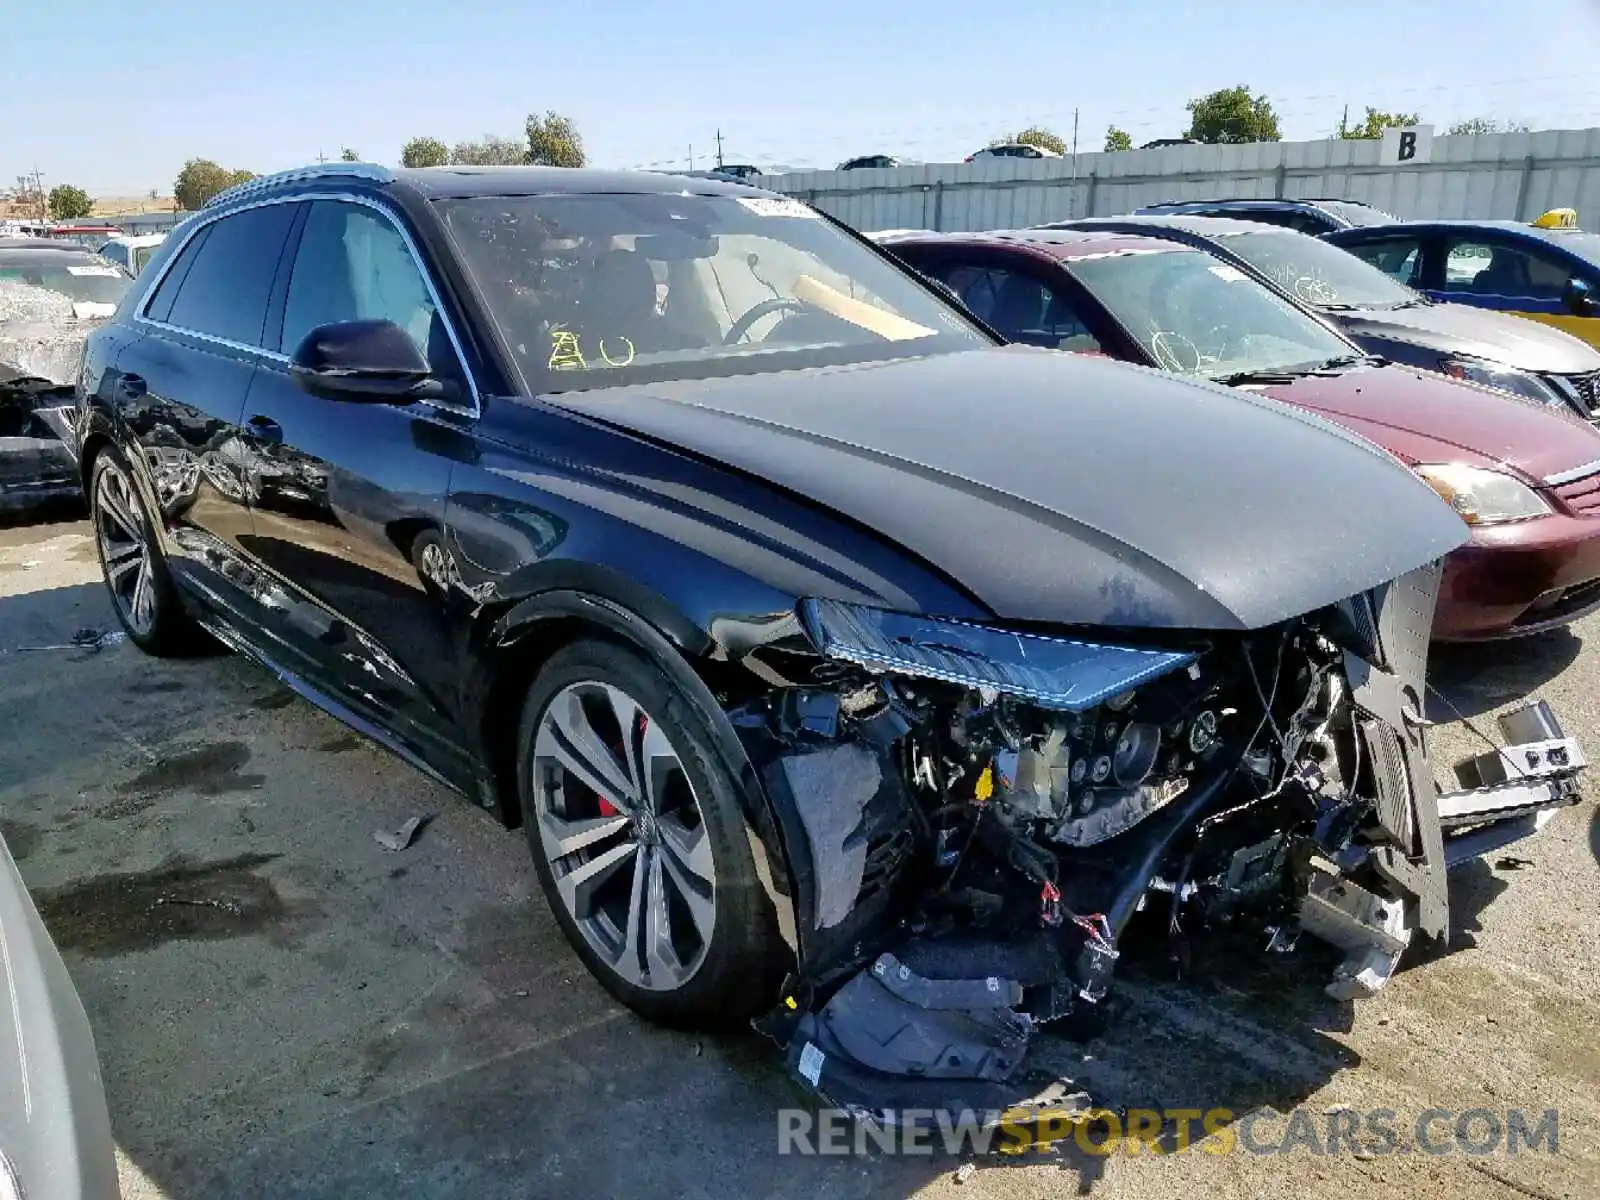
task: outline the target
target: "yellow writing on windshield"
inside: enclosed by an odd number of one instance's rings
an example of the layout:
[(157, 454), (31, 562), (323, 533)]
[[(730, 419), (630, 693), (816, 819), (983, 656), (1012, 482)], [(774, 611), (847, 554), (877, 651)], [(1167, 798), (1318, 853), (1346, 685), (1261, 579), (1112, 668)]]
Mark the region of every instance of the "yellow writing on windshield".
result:
[[(601, 338), (599, 342), (599, 352), (601, 356), (608, 365), (614, 367), (625, 367), (633, 362), (635, 355), (635, 346), (629, 338), (620, 335), (614, 340), (621, 345), (608, 348), (607, 339)], [(618, 350), (618, 356), (614, 357), (611, 350)]]
[(573, 331), (558, 329), (551, 332), (552, 347), (548, 362), (548, 368), (552, 370), (573, 369), (587, 369), (587, 364), (581, 352), (577, 336)]

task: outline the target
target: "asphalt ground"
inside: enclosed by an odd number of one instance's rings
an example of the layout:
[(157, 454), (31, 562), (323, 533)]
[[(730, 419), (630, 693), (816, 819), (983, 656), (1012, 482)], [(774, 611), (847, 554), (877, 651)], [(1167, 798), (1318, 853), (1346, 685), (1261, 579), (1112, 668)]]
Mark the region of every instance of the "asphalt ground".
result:
[[(1073, 1073), (1106, 1105), (1209, 1112), (1223, 1133), (1177, 1151), (1176, 1118), (1163, 1125), (1165, 1154), (1137, 1141), (1106, 1154), (1070, 1139), (1051, 1155), (780, 1154), (779, 1109), (810, 1112), (757, 1036), (700, 1037), (651, 1028), (612, 1002), (571, 954), (537, 892), (525, 841), (287, 692), (262, 670), (232, 657), (153, 661), (132, 648), (27, 650), (115, 627), (85, 523), (72, 517), (0, 528), (0, 826), (68, 963), (96, 1031), (127, 1198), (432, 1196), (989, 1197), (1361, 1197), (1586, 1198), (1600, 1195), (1600, 968), (1594, 931), (1600, 884), (1600, 828), (1593, 791), (1530, 842), (1461, 871), (1452, 884), (1449, 944), (1416, 953), (1380, 998), (1351, 1007), (1322, 998), (1320, 966), (1305, 954), (1266, 957), (1257, 946), (1202, 945), (1181, 981), (1158, 954), (1124, 962), (1115, 1020), (1094, 1042), (1037, 1039), (1034, 1059)], [(1434, 680), (1476, 721), (1529, 692), (1546, 698), (1594, 753), (1600, 745), (1600, 618), (1525, 642), (1435, 654)], [(409, 848), (392, 853), (373, 838), (415, 816), (433, 817)], [(1459, 724), (1435, 731), (1440, 764), (1478, 748)], [(1509, 1153), (1507, 1127), (1518, 1119), (1537, 1143)], [(1333, 1136), (1353, 1112), (1364, 1136), (1352, 1143)], [(1375, 1120), (1396, 1130), (1392, 1149), (1367, 1136)], [(817, 1128), (789, 1148), (826, 1142)]]

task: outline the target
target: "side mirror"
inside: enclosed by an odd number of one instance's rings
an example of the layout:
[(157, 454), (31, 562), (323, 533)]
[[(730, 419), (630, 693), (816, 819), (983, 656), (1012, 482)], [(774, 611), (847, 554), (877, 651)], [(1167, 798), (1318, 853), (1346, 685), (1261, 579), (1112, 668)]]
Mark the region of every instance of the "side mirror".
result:
[(1566, 286), (1564, 298), (1568, 310), (1574, 315), (1581, 317), (1593, 317), (1600, 316), (1600, 302), (1595, 297), (1592, 286), (1585, 279), (1571, 278)]
[(288, 372), (303, 390), (323, 398), (351, 402), (400, 403), (445, 397), (452, 389), (444, 382), (433, 378), (429, 364), (410, 337), (396, 324), (387, 320), (357, 320), (317, 326), (307, 334), (292, 355)]

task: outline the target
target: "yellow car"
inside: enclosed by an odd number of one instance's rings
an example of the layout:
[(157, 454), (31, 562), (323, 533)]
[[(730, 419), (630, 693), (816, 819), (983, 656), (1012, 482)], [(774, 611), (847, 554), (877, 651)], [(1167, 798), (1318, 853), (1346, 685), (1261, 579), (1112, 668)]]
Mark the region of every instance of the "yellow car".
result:
[(1324, 237), (1433, 299), (1518, 314), (1554, 326), (1600, 347), (1600, 235), (1580, 230), (1575, 209), (1552, 209), (1530, 224), (1508, 221), (1409, 221), (1336, 230)]

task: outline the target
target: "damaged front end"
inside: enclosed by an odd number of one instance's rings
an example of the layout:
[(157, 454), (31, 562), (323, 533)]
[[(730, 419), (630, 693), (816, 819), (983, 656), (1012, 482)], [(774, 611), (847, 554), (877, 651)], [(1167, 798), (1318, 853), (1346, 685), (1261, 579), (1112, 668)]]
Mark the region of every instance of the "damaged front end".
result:
[(831, 1105), (877, 1117), (908, 1108), (1016, 1115), (1021, 1105), (1059, 1105), (1071, 1082), (1034, 1080), (1021, 1068), (1033, 1033), (1045, 1025), (1090, 1028), (1112, 984), (1122, 936), (1135, 912), (1155, 904), (1172, 931), (1252, 921), (1276, 950), (1309, 933), (1345, 952), (1327, 991), (1344, 999), (1371, 995), (1386, 983), (1416, 932), (1438, 939), (1448, 931), (1447, 865), (1529, 833), (1555, 809), (1575, 801), (1582, 754), (1541, 704), (1501, 722), (1518, 743), (1479, 760), (1481, 788), (1440, 795), (1424, 747), (1425, 656), (1440, 574), (1436, 563), (1331, 607), (1263, 630), (1133, 645), (1052, 637), (810, 600), (766, 638), (748, 638), (740, 657), (771, 686), (727, 710), (773, 805), (791, 861), (798, 963), (779, 1007), (757, 1024), (784, 1047), (791, 1069)]

